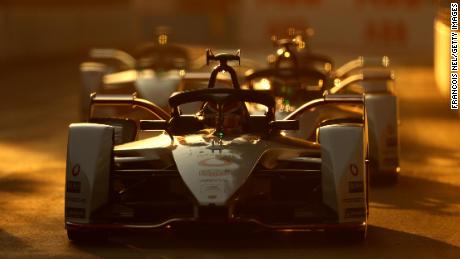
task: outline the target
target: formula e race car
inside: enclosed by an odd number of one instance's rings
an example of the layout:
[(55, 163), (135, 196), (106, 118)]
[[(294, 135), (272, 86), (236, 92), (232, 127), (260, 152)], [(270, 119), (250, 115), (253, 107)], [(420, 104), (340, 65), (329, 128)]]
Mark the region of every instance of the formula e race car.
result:
[[(133, 56), (121, 50), (113, 49), (92, 49), (89, 56), (96, 61), (82, 63), (80, 67), (83, 85), (81, 93), (81, 117), (83, 121), (87, 121), (89, 110), (90, 94), (94, 92), (100, 93), (115, 92), (125, 89), (130, 93), (137, 92), (141, 97), (149, 100), (165, 108), (167, 105), (167, 100), (170, 94), (177, 90), (179, 84), (185, 73), (185, 70), (192, 66), (189, 51), (185, 46), (169, 43), (168, 35), (166, 30), (160, 28), (157, 32), (157, 42), (150, 43), (142, 46), (137, 50)], [(155, 90), (151, 91), (152, 85)]]
[[(83, 62), (80, 67), (83, 85), (81, 93), (81, 105), (80, 116), (83, 122), (88, 120), (90, 101), (90, 94), (95, 92), (100, 93), (135, 93), (140, 97), (150, 101), (165, 109), (169, 109), (167, 99), (173, 92), (207, 87), (210, 72), (206, 65), (206, 57), (202, 55), (192, 60), (192, 53), (197, 52), (197, 47), (187, 46), (169, 43), (168, 33), (163, 29), (158, 31), (157, 41), (143, 46), (132, 56), (124, 51), (113, 49), (91, 49), (90, 56), (97, 62)], [(244, 58), (244, 66), (238, 68), (238, 76), (242, 78), (244, 73), (247, 69), (259, 66), (256, 62)], [(224, 75), (218, 78), (218, 83), (227, 83)]]
[[(366, 113), (369, 125), (369, 151), (371, 163), (371, 178), (378, 184), (385, 182), (391, 183), (396, 180), (399, 170), (399, 150), (397, 97), (394, 92), (394, 79), (392, 71), (388, 69), (389, 61), (388, 57), (378, 58), (368, 58), (360, 57), (347, 63), (341, 67), (334, 69), (332, 59), (325, 56), (312, 53), (304, 48), (301, 37), (276, 40), (277, 52), (269, 58), (269, 68), (256, 71), (246, 77), (246, 86), (251, 89), (269, 89), (276, 96), (278, 117), (284, 117), (305, 103), (314, 99), (319, 98), (325, 94), (344, 94), (365, 95)], [(322, 111), (317, 110), (315, 116), (311, 113), (307, 114), (313, 120), (324, 120), (363, 112), (358, 109), (351, 109), (347, 107), (334, 106)], [(314, 136), (313, 132), (315, 128), (310, 126), (315, 124), (306, 121), (306, 125), (300, 132), (306, 137)]]
[[(129, 119), (111, 118), (91, 118), (89, 123), (74, 123), (69, 126), (65, 203), (65, 225), (70, 240), (81, 241), (107, 237), (107, 233), (119, 229), (177, 229), (188, 225), (201, 226), (237, 225), (260, 230), (284, 231), (343, 230), (349, 238), (363, 239), (366, 235), (368, 211), (368, 182), (366, 166), (367, 140), (365, 116), (352, 119), (346, 117), (323, 122), (317, 126), (317, 141), (308, 141), (304, 139), (286, 136), (285, 132), (298, 130), (299, 122), (295, 120), (275, 120), (275, 101), (270, 92), (241, 89), (233, 68), (227, 65), (227, 61), (240, 58), (226, 53), (208, 57), (222, 63), (214, 68), (208, 88), (175, 93), (168, 99), (172, 114), (167, 114), (156, 105), (148, 101), (132, 97), (107, 97), (93, 94), (91, 98), (92, 105), (135, 105), (152, 112), (152, 119), (135, 122)], [(307, 113), (313, 108), (329, 104), (365, 104), (361, 96), (330, 95), (326, 96), (300, 108), (296, 113)], [(215, 75), (222, 70), (232, 75), (233, 88), (215, 88)], [(182, 114), (181, 106), (191, 102), (198, 102), (203, 104), (197, 114)], [(255, 103), (266, 107), (266, 114), (250, 114), (245, 103)], [(151, 133), (149, 137), (141, 138), (142, 133)]]

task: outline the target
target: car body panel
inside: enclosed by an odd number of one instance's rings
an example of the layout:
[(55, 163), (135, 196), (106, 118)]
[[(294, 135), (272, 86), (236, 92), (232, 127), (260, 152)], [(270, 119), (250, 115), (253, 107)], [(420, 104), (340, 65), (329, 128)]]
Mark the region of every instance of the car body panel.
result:
[(67, 158), (65, 204), (65, 217), (79, 223), (89, 223), (91, 212), (97, 209), (107, 202), (108, 196), (110, 167), (111, 165), (111, 155), (113, 146), (112, 141), (114, 133), (113, 127), (106, 125), (90, 123), (70, 124), (69, 131), (68, 150)]

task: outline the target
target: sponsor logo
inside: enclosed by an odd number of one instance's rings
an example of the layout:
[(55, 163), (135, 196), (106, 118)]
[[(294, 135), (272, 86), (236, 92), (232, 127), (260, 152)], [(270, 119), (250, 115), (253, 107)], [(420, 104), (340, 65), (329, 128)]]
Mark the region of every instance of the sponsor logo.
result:
[(356, 176), (357, 176), (359, 172), (358, 168), (356, 164), (350, 164), (349, 168), (351, 175)]
[(359, 208), (349, 208), (345, 209), (345, 218), (360, 218), (365, 217), (366, 213), (366, 209), (363, 207)]
[(364, 190), (364, 185), (363, 181), (350, 181), (349, 183), (348, 181), (349, 189), (349, 193), (362, 193)]
[(65, 209), (65, 213), (66, 217), (77, 218), (85, 218), (85, 216), (86, 212), (84, 208), (78, 208), (66, 207)]
[(199, 176), (217, 177), (222, 176), (226, 176), (231, 175), (231, 171), (229, 170), (223, 170), (209, 169), (205, 169), (207, 170), (203, 170), (199, 171)]
[(80, 173), (81, 168), (79, 164), (77, 164), (73, 166), (72, 171), (73, 172), (71, 172), (73, 176), (78, 176)]
[(69, 193), (80, 193), (81, 191), (81, 182), (77, 181), (67, 181), (66, 186), (66, 191)]
[(209, 158), (207, 159), (201, 160), (198, 164), (202, 166), (214, 167), (218, 167), (227, 166), (232, 164), (232, 162), (226, 159), (219, 159), (213, 158)]

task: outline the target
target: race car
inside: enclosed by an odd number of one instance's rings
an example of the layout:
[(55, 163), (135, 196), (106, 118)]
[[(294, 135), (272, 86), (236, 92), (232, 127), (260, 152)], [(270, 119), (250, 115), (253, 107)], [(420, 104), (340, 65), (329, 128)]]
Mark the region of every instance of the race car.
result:
[[(84, 241), (107, 238), (109, 232), (122, 229), (140, 229), (173, 230), (192, 225), (196, 227), (240, 226), (250, 229), (273, 231), (297, 231), (326, 230), (345, 231), (347, 238), (362, 239), (366, 236), (368, 212), (368, 196), (366, 118), (352, 119), (345, 117), (338, 120), (325, 121), (318, 126), (317, 141), (312, 141), (286, 136), (286, 131), (296, 131), (300, 125), (297, 120), (276, 120), (275, 115), (275, 101), (270, 92), (241, 89), (232, 67), (226, 63), (230, 60), (238, 60), (239, 56), (227, 54), (209, 55), (209, 60), (217, 60), (221, 63), (214, 68), (212, 75), (224, 71), (232, 75), (233, 88), (216, 88), (214, 75), (210, 79), (208, 88), (175, 93), (168, 100), (171, 110), (170, 115), (151, 102), (134, 97), (108, 97), (95, 94), (91, 96), (92, 105), (121, 105), (138, 106), (151, 112), (151, 119), (136, 122), (128, 118), (91, 118), (89, 123), (74, 123), (69, 126), (65, 203), (65, 224), (69, 240)], [(295, 112), (296, 116), (321, 106), (331, 104), (364, 104), (363, 97), (332, 95), (323, 97), (301, 107)], [(196, 114), (183, 114), (180, 106), (191, 102), (203, 104)], [(266, 107), (266, 114), (249, 114), (246, 103), (257, 103)], [(149, 137), (141, 138), (142, 133), (151, 133)]]
[[(169, 109), (167, 99), (173, 92), (178, 91), (203, 88), (207, 87), (210, 72), (206, 64), (206, 56), (201, 55), (193, 59), (192, 54), (197, 52), (202, 53), (202, 49), (189, 45), (169, 44), (169, 38), (166, 28), (157, 31), (157, 41), (143, 46), (132, 56), (124, 51), (113, 49), (91, 49), (90, 56), (98, 62), (83, 62), (80, 67), (83, 86), (81, 94), (81, 109), (80, 113), (82, 121), (87, 121), (90, 101), (89, 97), (91, 93), (135, 93), (140, 97), (148, 100), (158, 105), (164, 109)], [(244, 65), (239, 67), (237, 73), (242, 78), (245, 71), (250, 68), (258, 67), (258, 63), (248, 59), (243, 59)], [(219, 76), (219, 83), (228, 83), (225, 76)]]
[(86, 121), (88, 118), (90, 99), (90, 94), (94, 92), (103, 93), (118, 92), (129, 93), (136, 92), (139, 96), (152, 101), (165, 109), (167, 106), (167, 100), (170, 94), (177, 90), (179, 84), (184, 75), (186, 70), (192, 66), (192, 61), (190, 57), (189, 51), (185, 46), (169, 43), (168, 30), (161, 28), (157, 30), (156, 42), (150, 43), (142, 46), (137, 50), (133, 56), (121, 50), (113, 49), (92, 49), (89, 56), (96, 61), (82, 63), (80, 67), (83, 87), (81, 93), (81, 110), (80, 112), (82, 121)]
[[(350, 61), (338, 68), (334, 69), (333, 61), (328, 57), (312, 53), (303, 47), (302, 38), (295, 37), (276, 40), (277, 53), (269, 59), (269, 68), (256, 71), (246, 77), (246, 87), (253, 89), (270, 89), (277, 99), (277, 111), (281, 117), (287, 116), (294, 110), (306, 102), (320, 97), (325, 94), (348, 94), (365, 95), (366, 113), (369, 124), (369, 150), (373, 183), (379, 184), (384, 183), (395, 183), (399, 170), (398, 101), (394, 91), (394, 79), (393, 72), (388, 69), (389, 63), (388, 57), (376, 58), (367, 58), (361, 57)], [(323, 120), (343, 116), (348, 113), (352, 114), (361, 113), (360, 109), (343, 108), (337, 106), (321, 111), (317, 111), (317, 115), (309, 114), (311, 120)], [(302, 132), (305, 138), (312, 137), (314, 129), (311, 122), (306, 122), (306, 127)]]
[(328, 56), (312, 52), (311, 47), (308, 43), (308, 38), (312, 37), (312, 31), (310, 27), (305, 30), (297, 30), (294, 28), (289, 28), (286, 37), (273, 35), (271, 38), (273, 45), (276, 49), (276, 53), (268, 55), (267, 59), (269, 67), (274, 68), (289, 66), (293, 66), (312, 69), (324, 72), (325, 73), (330, 73), (333, 69), (334, 63), (332, 59)]

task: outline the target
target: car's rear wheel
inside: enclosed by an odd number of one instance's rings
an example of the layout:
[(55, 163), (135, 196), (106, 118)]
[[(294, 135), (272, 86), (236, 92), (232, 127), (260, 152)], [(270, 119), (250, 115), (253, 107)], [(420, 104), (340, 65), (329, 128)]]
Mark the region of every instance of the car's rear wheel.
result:
[(107, 241), (108, 237), (108, 233), (104, 231), (84, 231), (69, 229), (67, 229), (67, 233), (68, 239), (74, 242), (81, 243), (99, 243)]

